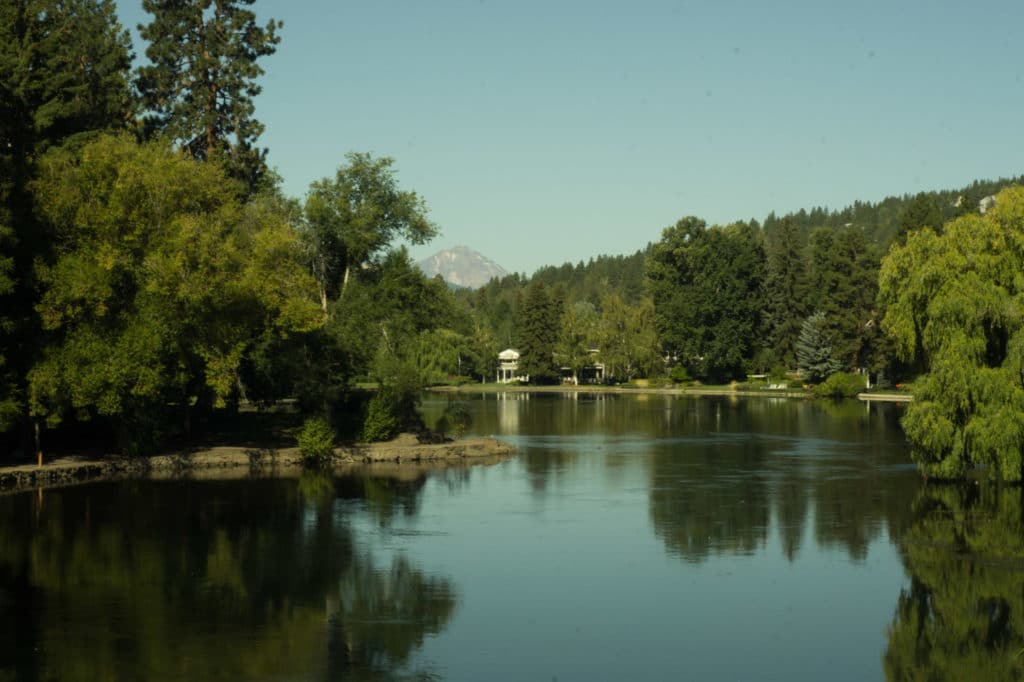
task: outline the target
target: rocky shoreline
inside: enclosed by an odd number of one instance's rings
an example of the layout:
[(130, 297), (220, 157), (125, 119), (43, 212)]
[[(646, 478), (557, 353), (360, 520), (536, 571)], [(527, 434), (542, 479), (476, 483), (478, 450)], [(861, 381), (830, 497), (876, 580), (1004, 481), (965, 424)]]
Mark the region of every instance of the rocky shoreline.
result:
[[(47, 462), (43, 466), (25, 465), (0, 468), (0, 492), (13, 492), (32, 489), (59, 487), (88, 481), (142, 478), (159, 480), (174, 479), (233, 479), (298, 476), (306, 466), (297, 448), (250, 448), (234, 446), (220, 446), (187, 452), (139, 458), (114, 457), (101, 459), (66, 457)], [(514, 454), (512, 446), (492, 438), (469, 438), (439, 443), (420, 443), (413, 434), (404, 434), (389, 442), (360, 444), (336, 448), (333, 458), (320, 464), (322, 468), (342, 473), (356, 469), (393, 471), (408, 468), (418, 470), (463, 466), (469, 464), (494, 464)]]

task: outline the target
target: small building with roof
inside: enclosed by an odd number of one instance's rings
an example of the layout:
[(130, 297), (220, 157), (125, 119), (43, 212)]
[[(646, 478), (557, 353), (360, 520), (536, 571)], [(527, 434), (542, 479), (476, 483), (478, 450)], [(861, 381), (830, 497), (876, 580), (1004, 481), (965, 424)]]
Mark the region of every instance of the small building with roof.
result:
[(498, 365), (496, 375), (496, 381), (499, 383), (525, 382), (529, 381), (529, 375), (520, 375), (519, 368), (520, 353), (516, 349), (509, 348), (498, 353)]

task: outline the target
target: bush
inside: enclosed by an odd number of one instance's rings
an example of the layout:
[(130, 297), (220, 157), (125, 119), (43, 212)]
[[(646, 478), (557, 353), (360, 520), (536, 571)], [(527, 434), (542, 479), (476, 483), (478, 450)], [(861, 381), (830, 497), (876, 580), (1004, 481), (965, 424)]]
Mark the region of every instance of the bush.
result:
[(688, 383), (693, 380), (686, 367), (681, 365), (678, 365), (672, 368), (670, 376), (673, 381), (678, 384), (683, 384)]
[(835, 373), (828, 377), (825, 381), (814, 388), (815, 395), (822, 397), (851, 398), (855, 397), (861, 392), (865, 390), (865, 380), (864, 376), (854, 373)]
[(388, 441), (398, 434), (400, 426), (399, 419), (396, 414), (397, 406), (395, 398), (389, 390), (379, 390), (369, 402), (367, 414), (363, 427), (362, 440), (368, 442)]
[(315, 417), (306, 420), (297, 438), (300, 453), (305, 460), (322, 460), (330, 458), (333, 454), (335, 434), (324, 418)]

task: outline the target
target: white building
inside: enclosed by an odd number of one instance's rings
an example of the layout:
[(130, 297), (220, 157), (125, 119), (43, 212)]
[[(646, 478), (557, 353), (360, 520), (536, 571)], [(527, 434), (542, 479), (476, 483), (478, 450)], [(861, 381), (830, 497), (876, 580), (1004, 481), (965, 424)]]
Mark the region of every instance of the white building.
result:
[(519, 366), (520, 352), (510, 348), (503, 351), (498, 354), (498, 364), (496, 380), (499, 383), (510, 383), (516, 381), (529, 381), (529, 375), (519, 375)]

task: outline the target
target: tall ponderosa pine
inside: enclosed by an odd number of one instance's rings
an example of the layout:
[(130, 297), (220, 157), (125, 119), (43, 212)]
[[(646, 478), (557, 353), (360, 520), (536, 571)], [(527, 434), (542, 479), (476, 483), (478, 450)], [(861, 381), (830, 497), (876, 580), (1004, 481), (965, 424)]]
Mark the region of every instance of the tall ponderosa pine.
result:
[(808, 303), (812, 309), (823, 313), (825, 326), (831, 339), (834, 356), (845, 368), (856, 369), (871, 365), (871, 354), (878, 351), (871, 345), (876, 339), (876, 305), (879, 258), (877, 248), (868, 243), (862, 229), (851, 227), (839, 229), (820, 228), (812, 232), (809, 240), (810, 264), (809, 270), (810, 292)]
[(766, 237), (766, 254), (767, 268), (765, 291), (765, 325), (769, 345), (777, 360), (790, 367), (796, 362), (795, 346), (805, 314), (806, 280), (801, 248), (799, 232), (792, 220), (785, 218)]
[(521, 359), (520, 372), (529, 375), (533, 383), (552, 383), (558, 380), (558, 372), (554, 362), (554, 354), (559, 338), (561, 323), (561, 313), (548, 288), (541, 282), (535, 282), (530, 285), (522, 308), (521, 327), (519, 332)]
[(901, 244), (905, 244), (908, 233), (921, 228), (929, 228), (935, 231), (941, 231), (943, 223), (942, 213), (934, 193), (926, 193), (922, 192), (917, 194), (911, 202), (900, 215), (896, 241)]
[(143, 8), (154, 16), (150, 24), (138, 26), (142, 36), (150, 43), (145, 52), (152, 64), (138, 68), (137, 85), (144, 107), (149, 113), (145, 120), (148, 131), (168, 136), (198, 160), (215, 159), (221, 162), (232, 176), (244, 182), (254, 192), (266, 174), (266, 150), (254, 146), (265, 127), (254, 118), (254, 99), (262, 90), (255, 80), (264, 73), (256, 59), (274, 53), (279, 39), (276, 32), (283, 24), (272, 19), (263, 27), (257, 24), (254, 12), (246, 8), (255, 0), (143, 0)]

